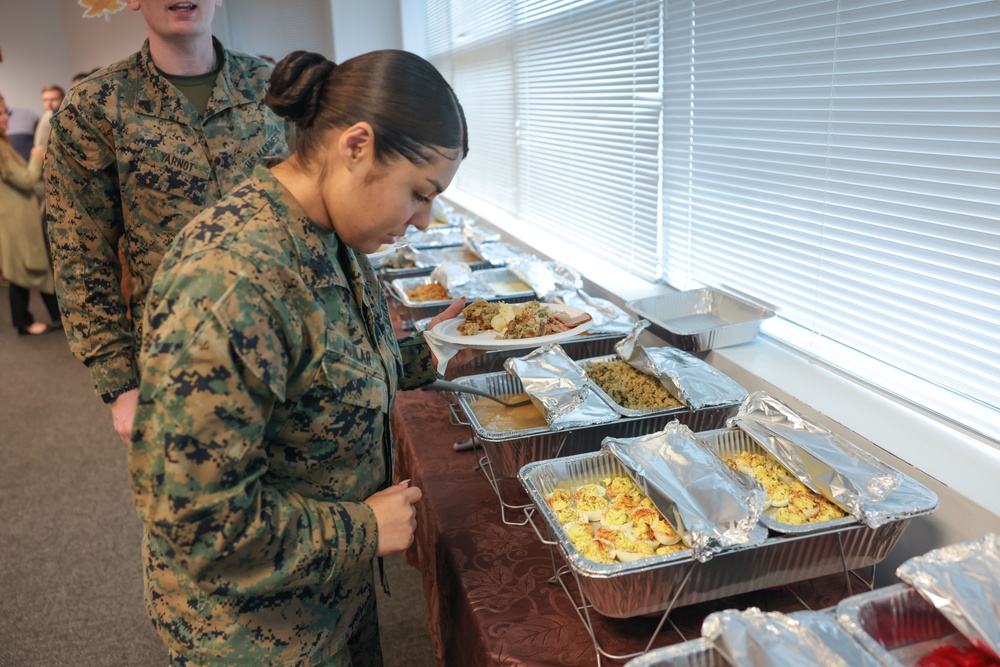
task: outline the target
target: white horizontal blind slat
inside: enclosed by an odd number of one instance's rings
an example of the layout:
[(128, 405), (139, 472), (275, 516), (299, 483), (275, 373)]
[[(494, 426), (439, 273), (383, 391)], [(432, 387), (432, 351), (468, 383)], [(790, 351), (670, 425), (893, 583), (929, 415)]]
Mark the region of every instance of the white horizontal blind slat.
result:
[(668, 0), (664, 60), (664, 261), (667, 279), (677, 286), (729, 285), (778, 305), (781, 319), (772, 329), (819, 357), (923, 405), (933, 391), (941, 411), (996, 439), (1000, 436), (1000, 335), (1000, 95), (1000, 3), (984, 1), (921, 2), (825, 1), (802, 3)]

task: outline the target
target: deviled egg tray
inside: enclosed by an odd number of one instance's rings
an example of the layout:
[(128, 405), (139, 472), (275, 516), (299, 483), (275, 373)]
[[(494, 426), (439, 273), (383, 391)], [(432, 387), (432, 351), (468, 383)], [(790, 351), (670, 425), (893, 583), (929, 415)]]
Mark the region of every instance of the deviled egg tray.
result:
[[(626, 562), (600, 563), (584, 557), (573, 544), (546, 499), (558, 488), (573, 490), (608, 478), (629, 474), (612, 454), (596, 452), (538, 461), (523, 466), (517, 476), (532, 503), (531, 522), (540, 536), (547, 531), (547, 542), (558, 552), (577, 581), (581, 592), (597, 612), (605, 616), (623, 618), (665, 611), (673, 608), (824, 576), (871, 567), (882, 561), (896, 544), (911, 519), (934, 510), (915, 508), (913, 514), (873, 529), (854, 520), (822, 523), (768, 530), (770, 524), (760, 521), (756, 529), (767, 532), (767, 538), (757, 547), (727, 549), (705, 562), (697, 561), (690, 550)], [(699, 433), (717, 453), (750, 447), (749, 437), (739, 431), (720, 429)]]

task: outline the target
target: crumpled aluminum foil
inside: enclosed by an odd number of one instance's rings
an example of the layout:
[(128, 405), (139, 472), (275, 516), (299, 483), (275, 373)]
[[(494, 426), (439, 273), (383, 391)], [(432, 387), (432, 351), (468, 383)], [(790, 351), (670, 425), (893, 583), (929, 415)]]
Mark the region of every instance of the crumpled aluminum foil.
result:
[(943, 547), (906, 561), (895, 571), (898, 577), (914, 588), (951, 622), (972, 644), (1000, 659), (1000, 534), (988, 533), (977, 539)]
[[(912, 507), (900, 507), (898, 500), (889, 496), (904, 480), (902, 473), (826, 428), (800, 415), (765, 391), (758, 391), (747, 398), (729, 424), (738, 426), (775, 457), (797, 478), (808, 487), (839, 505), (869, 527), (875, 528), (899, 518), (901, 512), (912, 511)], [(919, 492), (920, 486), (908, 479), (905, 486)]]
[(638, 370), (658, 378), (667, 390), (686, 405), (694, 410), (723, 405), (732, 405), (745, 399), (749, 393), (742, 386), (707, 363), (688, 353), (673, 347), (647, 348), (638, 344), (638, 339), (643, 330), (651, 324), (645, 318), (636, 323), (631, 333), (614, 346), (619, 357)]
[(529, 260), (538, 259), (535, 255), (515, 245), (503, 242), (495, 242), (481, 243), (471, 238), (466, 238), (464, 245), (494, 267), (507, 266)]
[(481, 298), (488, 298), (494, 296), (494, 292), (476, 278), (469, 265), (461, 262), (449, 261), (440, 264), (431, 272), (430, 278), (443, 286), (450, 296), (454, 298), (465, 296), (470, 299)]
[(608, 300), (595, 298), (581, 289), (574, 290), (560, 290), (550, 293), (546, 299), (552, 302), (578, 308), (589, 313), (593, 319), (593, 323), (589, 329), (589, 333), (621, 333), (626, 334), (633, 329), (635, 322), (634, 317)]
[(385, 263), (397, 267), (407, 267), (424, 268), (435, 267), (442, 262), (440, 256), (431, 253), (416, 249), (408, 245), (403, 245), (387, 258)]
[(737, 667), (797, 667), (803, 665), (822, 665), (826, 667), (878, 667), (880, 663), (838, 625), (833, 614), (821, 612), (798, 612), (788, 615), (777, 612), (764, 612), (752, 606), (744, 611), (728, 610), (712, 613), (702, 623), (702, 634), (729, 663)]
[(510, 265), (511, 271), (532, 288), (538, 296), (540, 301), (550, 301), (549, 295), (557, 290), (580, 289), (584, 285), (581, 275), (573, 269), (564, 265), (554, 262), (548, 262), (536, 259), (529, 259)]
[(756, 546), (766, 539), (767, 531), (754, 531), (765, 504), (766, 492), (760, 484), (734, 471), (711, 452), (706, 442), (686, 426), (675, 420), (666, 425), (663, 431), (639, 437), (623, 439), (607, 438), (602, 442), (602, 450), (612, 453), (623, 465), (643, 492), (683, 536), (698, 561), (705, 562), (718, 553), (735, 546)]
[(499, 241), (501, 237), (500, 233), (492, 229), (483, 226), (477, 225), (470, 219), (466, 218), (462, 224), (462, 241), (466, 246), (474, 249), (478, 246), (489, 243)]
[(609, 422), (618, 418), (618, 414), (595, 393), (590, 392), (586, 374), (565, 352), (558, 344), (553, 343), (541, 347), (521, 358), (513, 357), (506, 360), (504, 364), (506, 371), (520, 378), (525, 392), (543, 415), (551, 428), (555, 430)]

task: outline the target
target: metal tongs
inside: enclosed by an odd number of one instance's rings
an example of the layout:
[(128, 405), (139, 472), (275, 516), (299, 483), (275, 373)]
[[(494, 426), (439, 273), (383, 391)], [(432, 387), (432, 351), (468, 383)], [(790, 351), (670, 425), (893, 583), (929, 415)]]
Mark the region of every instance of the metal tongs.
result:
[(530, 399), (513, 402), (507, 401), (485, 391), (470, 387), (460, 383), (443, 380), (438, 379), (428, 386), (424, 387), (425, 390), (446, 391), (466, 393), (481, 396), (487, 398), (507, 407), (518, 407), (531, 403)]

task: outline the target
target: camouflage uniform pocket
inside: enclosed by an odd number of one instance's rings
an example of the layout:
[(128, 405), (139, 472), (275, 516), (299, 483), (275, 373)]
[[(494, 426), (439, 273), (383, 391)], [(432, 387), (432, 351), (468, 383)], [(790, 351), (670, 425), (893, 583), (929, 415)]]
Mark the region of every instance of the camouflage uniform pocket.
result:
[(384, 368), (379, 357), (373, 353), (357, 346), (342, 337), (334, 335), (328, 337), (318, 381), (333, 391), (342, 402), (361, 407), (388, 412), (389, 402), (388, 389)]

